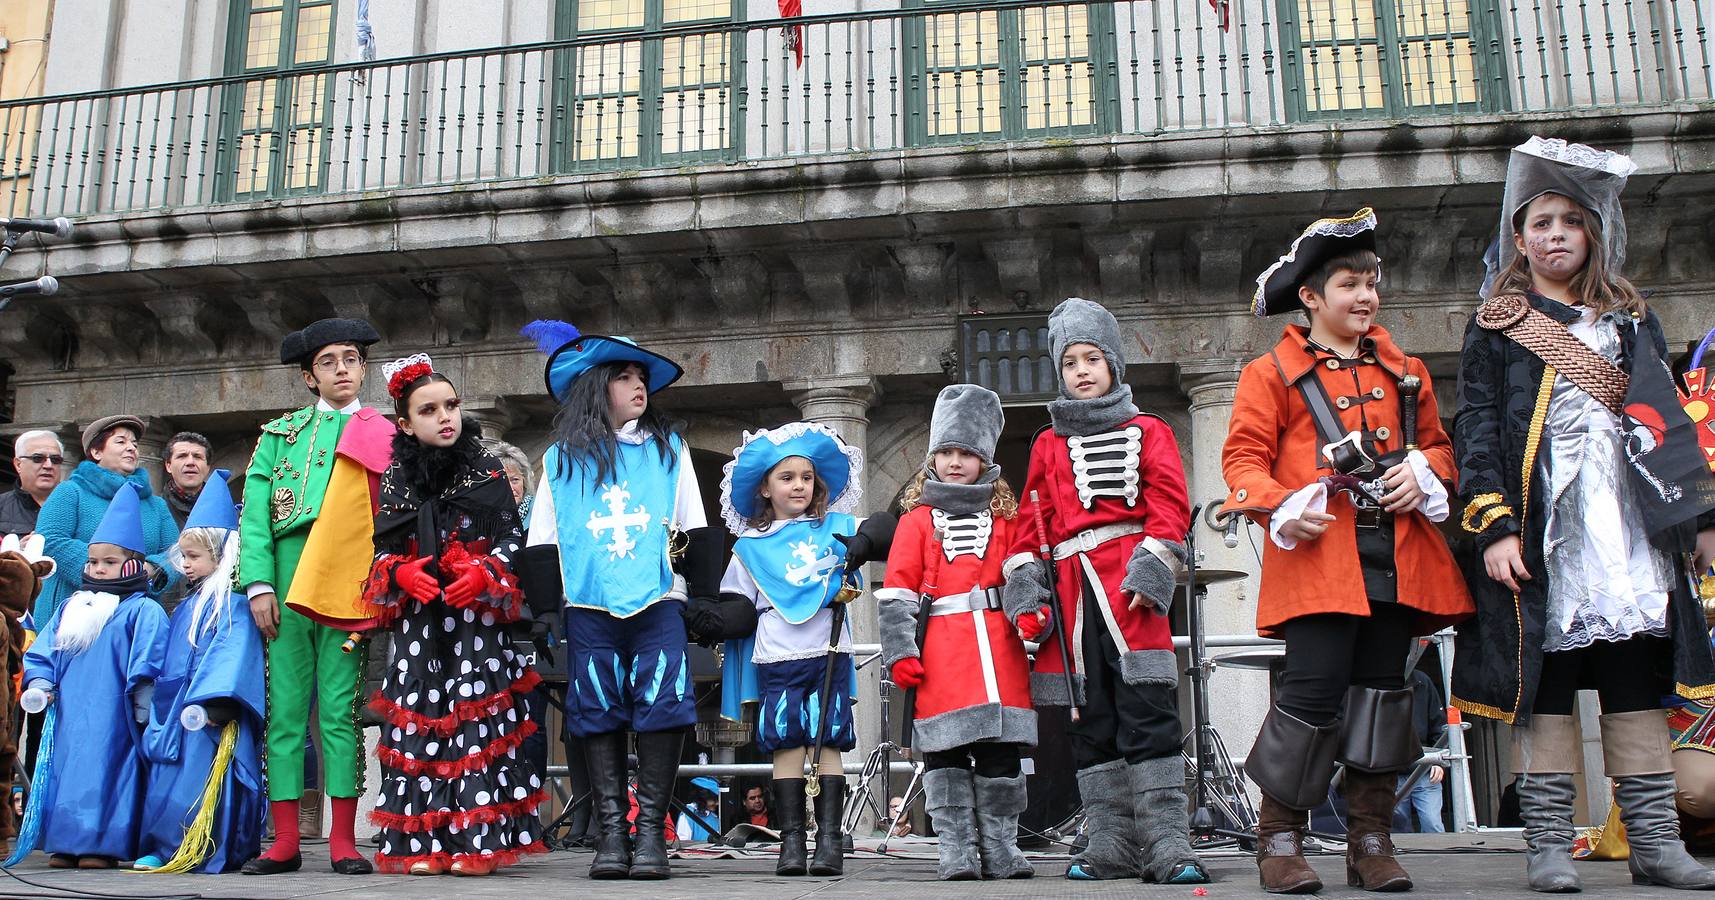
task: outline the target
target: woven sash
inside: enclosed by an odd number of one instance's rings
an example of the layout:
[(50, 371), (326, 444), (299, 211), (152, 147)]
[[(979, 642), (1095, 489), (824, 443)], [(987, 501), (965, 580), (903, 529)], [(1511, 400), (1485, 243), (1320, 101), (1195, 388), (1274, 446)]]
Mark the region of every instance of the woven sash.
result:
[(1476, 323), (1485, 330), (1499, 331), (1525, 348), (1618, 416), (1622, 413), (1629, 384), (1629, 375), (1573, 335), (1565, 325), (1530, 306), (1525, 297), (1519, 294), (1505, 294), (1492, 297), (1481, 306), (1476, 315)]

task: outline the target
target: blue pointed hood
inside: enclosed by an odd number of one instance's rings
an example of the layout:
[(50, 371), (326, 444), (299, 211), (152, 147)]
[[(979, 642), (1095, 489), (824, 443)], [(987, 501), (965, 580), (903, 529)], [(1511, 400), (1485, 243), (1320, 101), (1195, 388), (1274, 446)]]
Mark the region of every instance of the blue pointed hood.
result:
[(141, 518), (141, 499), (134, 483), (127, 482), (119, 488), (97, 528), (88, 542), (112, 544), (139, 554), (146, 553)]
[(232, 501), (229, 485), (230, 471), (225, 469), (215, 469), (207, 480), (184, 524), (185, 529), (202, 527), (225, 529), (230, 531), (237, 530), (239, 525), (237, 508)]

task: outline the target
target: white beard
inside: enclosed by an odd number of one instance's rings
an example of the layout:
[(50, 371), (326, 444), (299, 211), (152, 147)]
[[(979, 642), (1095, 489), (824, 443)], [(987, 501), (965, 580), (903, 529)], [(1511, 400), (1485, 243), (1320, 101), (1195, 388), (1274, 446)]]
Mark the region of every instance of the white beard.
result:
[(115, 594), (85, 590), (74, 593), (65, 602), (55, 637), (55, 651), (68, 651), (73, 655), (80, 654), (93, 644), (114, 612), (121, 598)]

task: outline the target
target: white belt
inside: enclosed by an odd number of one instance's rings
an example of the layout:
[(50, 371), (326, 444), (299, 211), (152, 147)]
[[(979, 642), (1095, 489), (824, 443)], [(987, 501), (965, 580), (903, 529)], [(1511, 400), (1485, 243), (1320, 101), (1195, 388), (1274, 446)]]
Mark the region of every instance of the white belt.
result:
[(985, 610), (1000, 610), (1002, 606), (1000, 588), (987, 588), (968, 591), (935, 599), (930, 603), (929, 616), (939, 616)]
[(1087, 553), (1101, 544), (1118, 538), (1140, 533), (1144, 530), (1142, 524), (1134, 521), (1114, 523), (1083, 531), (1056, 545), (1053, 550), (1053, 559), (1058, 560), (1069, 558), (1079, 553)]

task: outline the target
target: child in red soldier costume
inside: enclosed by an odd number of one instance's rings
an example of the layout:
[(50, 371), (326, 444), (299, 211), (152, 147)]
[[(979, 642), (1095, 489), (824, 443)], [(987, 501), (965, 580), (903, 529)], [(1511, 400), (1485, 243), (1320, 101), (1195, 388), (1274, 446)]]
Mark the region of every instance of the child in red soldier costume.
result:
[[(1018, 817), (1028, 804), (1019, 748), (1036, 742), (1036, 713), (1031, 706), (1029, 666), (1024, 647), (1001, 607), (1002, 565), (1016, 529), (1017, 500), (992, 458), (1004, 421), (998, 395), (980, 386), (958, 383), (940, 391), (931, 424), (929, 455), (904, 499), (906, 511), (894, 536), (884, 588), (876, 591), (884, 659), (897, 686), (916, 690), (913, 748), (926, 754), (925, 803), (939, 839), (939, 877), (943, 880), (1032, 877), (1034, 871), (1016, 845)], [(926, 619), (919, 642), (919, 616)]]
[[(1178, 675), (1168, 618), (1191, 517), (1180, 454), (1171, 428), (1157, 417), (1139, 413), (1123, 380), (1120, 332), (1115, 318), (1099, 304), (1073, 297), (1060, 304), (1049, 317), (1050, 342), (1061, 376), (1060, 397), (1048, 404), (1052, 423), (1033, 442), (1025, 493), (1006, 569), (1004, 608), (1025, 640), (1042, 640), (1031, 687), (1038, 703), (1076, 706), (1080, 715), (1069, 734), (1087, 823), (1088, 843), (1066, 872), (1073, 879), (1108, 879), (1140, 876), (1151, 882), (1183, 884), (1209, 882), (1209, 874), (1190, 846), (1176, 689)], [(1056, 566), (1058, 595), (1053, 597), (1034, 526), (1036, 515), (1042, 515)], [(1073, 659), (1067, 661), (1045, 631), (1051, 623), (1069, 623), (1068, 639)], [(1066, 696), (1068, 669), (1077, 697)]]

